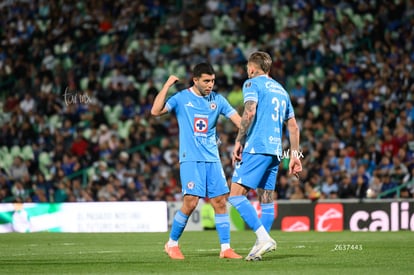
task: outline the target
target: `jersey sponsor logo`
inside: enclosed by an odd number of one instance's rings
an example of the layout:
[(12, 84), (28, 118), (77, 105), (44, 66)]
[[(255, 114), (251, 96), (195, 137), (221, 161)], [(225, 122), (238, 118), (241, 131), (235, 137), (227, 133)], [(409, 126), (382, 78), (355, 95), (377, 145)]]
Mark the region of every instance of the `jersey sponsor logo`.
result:
[(278, 84), (271, 81), (267, 81), (265, 84), (265, 86), (270, 92), (277, 93), (281, 95), (286, 96), (286, 94), (281, 88), (279, 84), (278, 86)]
[(321, 203), (316, 205), (314, 212), (315, 222), (314, 220), (315, 227), (315, 231), (325, 232), (332, 231), (343, 231), (343, 205), (338, 203)]
[(292, 232), (303, 231), (309, 231), (310, 229), (310, 221), (309, 217), (305, 216), (287, 216), (282, 219), (281, 227), (282, 231)]
[(206, 117), (195, 117), (194, 120), (194, 132), (197, 133), (207, 133), (208, 129), (208, 118)]

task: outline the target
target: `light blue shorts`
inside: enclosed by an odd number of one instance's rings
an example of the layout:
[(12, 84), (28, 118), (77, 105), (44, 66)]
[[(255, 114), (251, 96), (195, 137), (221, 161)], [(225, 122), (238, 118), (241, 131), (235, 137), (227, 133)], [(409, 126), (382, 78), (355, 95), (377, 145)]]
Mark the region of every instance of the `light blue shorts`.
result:
[(180, 165), (180, 175), (182, 186), (182, 195), (192, 195), (197, 196), (203, 198), (207, 197), (212, 198), (229, 193), (229, 189), (225, 175), (222, 166), (220, 162), (182, 162)]
[(236, 164), (234, 172), (232, 178), (232, 182), (240, 184), (244, 186), (252, 189), (261, 188), (267, 190), (275, 190), (276, 182), (280, 161), (277, 156), (260, 154), (251, 154), (243, 152), (242, 155), (242, 161)]

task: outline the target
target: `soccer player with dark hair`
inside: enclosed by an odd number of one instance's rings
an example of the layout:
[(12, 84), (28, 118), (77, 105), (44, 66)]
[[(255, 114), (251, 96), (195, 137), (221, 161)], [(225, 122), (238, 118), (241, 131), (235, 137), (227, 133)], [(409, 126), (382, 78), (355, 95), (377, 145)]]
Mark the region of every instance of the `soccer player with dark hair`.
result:
[(180, 79), (172, 74), (155, 98), (151, 112), (153, 116), (159, 116), (168, 112), (176, 114), (179, 127), (179, 148), (180, 176), (182, 185), (183, 203), (181, 209), (175, 214), (171, 229), (169, 241), (165, 244), (165, 252), (173, 259), (185, 259), (178, 245), (178, 241), (183, 232), (189, 218), (196, 207), (200, 198), (208, 197), (215, 211), (215, 222), (221, 246), (220, 258), (229, 258), (238, 259), (243, 258), (230, 248), (230, 222), (226, 204), (226, 197), (229, 192), (228, 186), (219, 156), (216, 126), (219, 116), (222, 115), (230, 119), (236, 126), (240, 128), (240, 116), (224, 97), (213, 90), (215, 79), (215, 74), (211, 65), (207, 63), (200, 63), (193, 68), (193, 86), (177, 92), (167, 99), (168, 90)]

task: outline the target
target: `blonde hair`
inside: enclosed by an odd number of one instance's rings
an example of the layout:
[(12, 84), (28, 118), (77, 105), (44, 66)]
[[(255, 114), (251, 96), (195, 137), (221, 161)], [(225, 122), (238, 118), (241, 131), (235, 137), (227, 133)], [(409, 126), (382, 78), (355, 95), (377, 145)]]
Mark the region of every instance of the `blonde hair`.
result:
[(269, 54), (265, 52), (259, 51), (258, 51), (251, 54), (248, 60), (248, 63), (254, 63), (255, 65), (266, 73), (269, 73), (271, 68), (272, 62), (272, 60)]

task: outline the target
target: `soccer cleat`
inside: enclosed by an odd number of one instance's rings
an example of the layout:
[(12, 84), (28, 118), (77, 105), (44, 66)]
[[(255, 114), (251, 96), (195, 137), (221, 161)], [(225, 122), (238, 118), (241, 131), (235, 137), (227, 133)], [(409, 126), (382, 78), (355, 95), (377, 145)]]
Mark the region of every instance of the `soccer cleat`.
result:
[(276, 250), (277, 244), (275, 240), (271, 239), (269, 240), (260, 242), (256, 241), (256, 243), (245, 259), (247, 261), (258, 261), (262, 259), (262, 255), (269, 252)]
[(241, 259), (242, 257), (242, 256), (238, 254), (231, 248), (225, 250), (220, 252), (220, 258), (237, 259)]
[(164, 249), (167, 254), (168, 254), (171, 259), (179, 260), (183, 260), (184, 258), (184, 257), (180, 250), (179, 246), (174, 246), (170, 247), (169, 248), (168, 243), (166, 243)]

